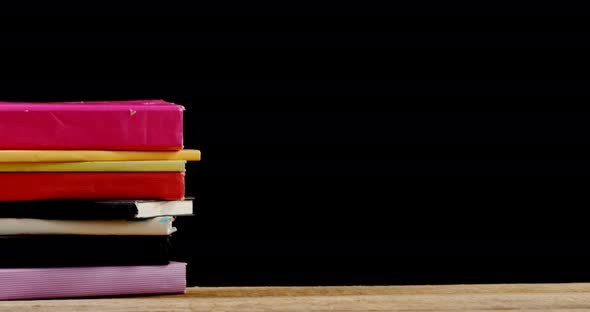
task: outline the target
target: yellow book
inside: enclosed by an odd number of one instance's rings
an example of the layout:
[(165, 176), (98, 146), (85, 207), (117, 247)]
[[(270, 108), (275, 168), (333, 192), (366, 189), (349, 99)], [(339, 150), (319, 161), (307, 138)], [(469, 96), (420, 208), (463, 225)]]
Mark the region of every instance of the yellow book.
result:
[(0, 163), (0, 172), (184, 172), (186, 161), (182, 160), (174, 161), (124, 161), (72, 162), (50, 163)]
[(79, 162), (102, 161), (130, 161), (153, 160), (176, 160), (197, 161), (201, 159), (201, 154), (199, 150), (184, 149), (177, 151), (117, 151), (95, 150), (0, 150), (0, 163), (60, 162)]

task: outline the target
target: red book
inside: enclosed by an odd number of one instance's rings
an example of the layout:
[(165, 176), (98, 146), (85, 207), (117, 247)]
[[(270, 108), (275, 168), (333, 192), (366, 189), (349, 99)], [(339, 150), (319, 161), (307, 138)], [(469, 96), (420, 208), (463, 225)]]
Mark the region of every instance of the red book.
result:
[(73, 172), (61, 173), (28, 172), (24, 173), (0, 173), (0, 201), (59, 199), (153, 199), (176, 200), (183, 198), (185, 189), (184, 180), (184, 172)]

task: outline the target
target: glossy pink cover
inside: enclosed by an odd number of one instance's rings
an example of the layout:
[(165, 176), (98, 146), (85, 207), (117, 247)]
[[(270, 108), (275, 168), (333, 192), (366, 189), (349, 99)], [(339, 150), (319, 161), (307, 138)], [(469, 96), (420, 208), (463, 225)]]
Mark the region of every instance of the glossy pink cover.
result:
[(183, 127), (182, 120), (184, 107), (161, 100), (135, 100), (133, 101), (74, 102), (44, 103), (0, 102), (0, 149), (68, 149), (133, 150), (180, 150), (183, 145)]
[(64, 298), (148, 294), (184, 293), (186, 288), (186, 263), (172, 262), (168, 265), (136, 266), (73, 267), (55, 268), (10, 268), (0, 269), (0, 300), (37, 299)]

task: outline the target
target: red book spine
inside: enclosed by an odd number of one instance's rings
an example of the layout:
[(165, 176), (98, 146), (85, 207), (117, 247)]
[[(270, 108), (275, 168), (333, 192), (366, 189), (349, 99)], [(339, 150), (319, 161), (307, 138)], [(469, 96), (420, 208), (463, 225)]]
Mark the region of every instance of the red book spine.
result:
[(174, 200), (183, 199), (185, 190), (184, 172), (113, 172), (39, 173), (34, 173), (0, 173), (0, 201), (36, 200), (51, 199), (153, 199)]

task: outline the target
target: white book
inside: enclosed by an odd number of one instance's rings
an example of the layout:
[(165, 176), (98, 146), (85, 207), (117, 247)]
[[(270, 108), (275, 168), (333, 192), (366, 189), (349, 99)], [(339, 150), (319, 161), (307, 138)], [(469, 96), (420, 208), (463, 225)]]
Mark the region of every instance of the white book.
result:
[(36, 219), (0, 218), (0, 235), (25, 235), (29, 234), (38, 235), (142, 235), (169, 235), (177, 231), (172, 225), (174, 217), (167, 216), (145, 219), (121, 220), (58, 220)]
[(165, 201), (148, 200), (144, 201), (136, 201), (135, 204), (137, 208), (137, 213), (135, 218), (149, 218), (159, 216), (174, 216), (191, 215), (193, 212), (193, 201), (191, 200)]

